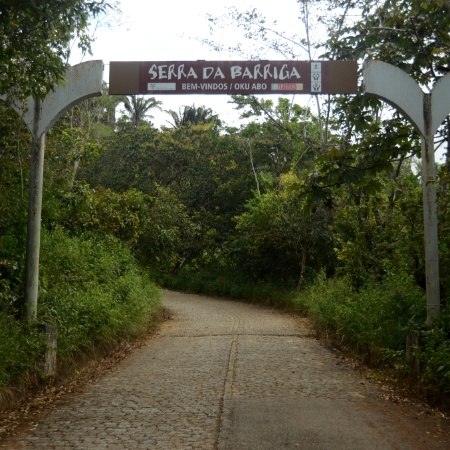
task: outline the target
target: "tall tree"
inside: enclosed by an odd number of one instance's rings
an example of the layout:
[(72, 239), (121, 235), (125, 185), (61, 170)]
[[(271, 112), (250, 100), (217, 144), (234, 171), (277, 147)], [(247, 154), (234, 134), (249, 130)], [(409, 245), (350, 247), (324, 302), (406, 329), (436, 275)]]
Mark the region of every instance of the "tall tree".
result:
[(432, 0), (420, 2), (412, 0), (357, 0), (331, 0), (329, 6), (333, 9), (339, 8), (349, 12), (359, 11), (360, 15), (356, 21), (353, 13), (351, 21), (342, 16), (339, 20), (344, 26), (336, 26), (336, 21), (329, 23), (328, 40), (329, 55), (341, 59), (357, 59), (368, 57), (381, 60), (395, 65), (408, 73), (424, 86), (428, 86), (450, 70), (450, 2), (446, 0)]
[(190, 106), (185, 105), (180, 108), (178, 113), (172, 110), (165, 111), (172, 117), (173, 122), (170, 124), (175, 128), (182, 127), (189, 124), (192, 125), (196, 125), (202, 123), (209, 123), (214, 122), (218, 120), (218, 116), (213, 113), (212, 109), (208, 108), (204, 106), (196, 107), (194, 104)]
[(129, 116), (135, 128), (143, 121), (144, 121), (146, 117), (150, 118), (154, 117), (147, 113), (154, 108), (161, 110), (162, 101), (158, 101), (153, 97), (147, 98), (141, 97), (134, 95), (130, 95), (132, 96), (127, 96), (122, 99), (123, 105)]
[(62, 81), (67, 67), (66, 61), (70, 52), (69, 43), (74, 37), (78, 38), (79, 46), (86, 52), (90, 51), (91, 38), (88, 31), (89, 22), (91, 18), (107, 12), (113, 6), (106, 0), (63, 0), (55, 1), (21, 0), (0, 0), (0, 94), (7, 94), (26, 97), (32, 95), (43, 97), (58, 83)]
[(86, 100), (70, 109), (53, 127), (52, 132), (48, 134), (46, 153), (47, 164), (46, 179), (46, 185), (53, 179), (57, 179), (73, 189), (79, 167), (82, 162), (88, 162), (97, 156), (101, 148), (102, 139), (113, 133), (115, 124), (114, 111), (117, 104), (117, 97), (104, 95), (100, 97)]
[[(434, 0), (419, 2), (412, 0), (358, 1), (342, 0), (332, 0), (328, 3), (331, 10), (345, 11), (338, 18), (330, 14), (325, 22), (328, 26), (328, 39), (326, 43), (327, 50), (324, 56), (333, 59), (360, 59), (367, 58), (378, 59), (394, 65), (406, 72), (418, 82), (424, 90), (429, 90), (438, 79), (450, 71), (450, 2), (446, 0)], [(436, 144), (447, 147), (450, 140), (450, 128), (448, 118), (436, 137)], [(348, 109), (348, 103), (342, 107)], [(448, 159), (446, 164), (450, 167)]]

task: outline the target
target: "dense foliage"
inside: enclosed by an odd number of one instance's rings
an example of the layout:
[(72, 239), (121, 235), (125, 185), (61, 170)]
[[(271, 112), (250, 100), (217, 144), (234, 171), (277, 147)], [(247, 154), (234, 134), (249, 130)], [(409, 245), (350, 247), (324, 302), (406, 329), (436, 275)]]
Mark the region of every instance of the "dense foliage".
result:
[[(40, 322), (52, 325), (58, 330), (58, 363), (60, 368), (69, 364), (80, 354), (88, 354), (95, 349), (107, 348), (111, 349), (121, 341), (133, 339), (145, 333), (154, 322), (159, 308), (159, 294), (156, 287), (137, 265), (128, 248), (113, 238), (106, 238), (93, 234), (71, 236), (61, 228), (43, 232), (39, 306), (38, 314)], [(0, 333), (1, 337), (0, 352), (0, 388), (16, 384), (25, 374), (39, 376), (43, 373), (44, 335), (37, 327), (15, 319), (16, 313), (14, 305), (3, 300), (0, 311)]]
[(103, 0), (94, 1), (76, 0), (70, 0), (46, 2), (33, 0), (1, 0), (0, 5), (0, 94), (13, 94), (25, 97), (32, 95), (44, 97), (56, 84), (62, 81), (66, 70), (71, 40), (77, 39), (80, 47), (85, 51), (89, 51), (91, 39), (88, 30), (89, 21), (94, 17), (106, 12), (111, 8), (111, 4)]
[[(327, 99), (316, 97), (311, 108), (286, 98), (271, 100), (240, 95), (231, 99), (246, 121), (238, 128), (229, 128), (208, 107), (191, 105), (167, 112), (173, 126), (156, 129), (148, 119), (152, 109), (163, 107), (158, 100), (137, 97), (117, 98), (106, 96), (76, 106), (52, 128), (47, 140), (43, 216), (43, 242), (38, 319), (56, 325), (61, 335), (60, 352), (64, 358), (94, 345), (142, 332), (158, 307), (155, 289), (146, 276), (165, 286), (286, 306), (311, 314), (319, 328), (375, 365), (394, 367), (440, 393), (450, 394), (450, 268), (450, 246), (448, 230), (450, 207), (448, 158), (440, 167), (437, 182), (439, 201), (442, 316), (432, 329), (425, 328), (424, 265), (419, 137), (405, 119), (381, 102), (358, 95)], [(442, 0), (427, 2), (398, 1), (374, 2), (340, 0), (324, 2), (298, 0), (300, 17), (308, 33), (297, 41), (279, 33), (256, 11), (240, 13), (234, 8), (229, 17), (258, 45), (258, 56), (266, 47), (290, 57), (312, 57), (314, 50), (334, 59), (362, 58), (371, 55), (402, 67), (426, 88), (449, 70), (448, 15), (438, 12), (449, 5)], [(36, 363), (43, 344), (40, 334), (20, 320), (23, 290), (29, 135), (18, 117), (4, 106), (0, 110), (0, 328), (1, 332), (0, 383), (6, 385)], [(310, 29), (312, 19), (328, 27), (327, 40), (316, 46)], [(443, 124), (436, 138), (436, 146), (447, 150), (449, 141), (448, 122)], [(117, 104), (124, 104), (127, 114), (115, 120)], [(223, 22), (211, 17), (212, 28)]]

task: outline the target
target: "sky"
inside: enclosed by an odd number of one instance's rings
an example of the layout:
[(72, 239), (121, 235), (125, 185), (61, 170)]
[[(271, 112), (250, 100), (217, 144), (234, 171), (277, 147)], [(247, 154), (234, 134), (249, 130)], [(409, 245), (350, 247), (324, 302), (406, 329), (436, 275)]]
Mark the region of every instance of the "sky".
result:
[[(274, 1), (242, 0), (164, 0), (158, 2), (146, 0), (123, 0), (120, 5), (121, 16), (110, 16), (98, 23), (94, 34), (95, 40), (92, 46), (93, 54), (83, 57), (74, 47), (70, 61), (72, 65), (89, 60), (101, 60), (105, 63), (104, 79), (108, 81), (109, 61), (162, 61), (217, 60), (237, 60), (243, 58), (238, 55), (215, 51), (211, 47), (200, 42), (201, 38), (211, 38), (207, 14), (223, 16), (232, 5), (242, 12), (256, 8), (268, 18), (268, 22), (277, 21), (283, 30), (292, 30), (293, 35), (300, 24), (297, 0), (278, 0)], [(177, 111), (184, 105), (205, 106), (212, 109), (228, 125), (239, 126), (239, 113), (228, 103), (231, 97), (224, 95), (158, 95), (156, 99), (163, 102), (162, 108)], [(240, 42), (245, 43), (245, 39), (233, 29), (218, 30), (216, 38), (223, 42)], [(157, 126), (169, 125), (170, 115), (154, 110), (152, 122)], [(284, 59), (271, 54), (267, 53), (267, 59)]]
[[(104, 79), (108, 81), (109, 61), (168, 61), (211, 60), (240, 60), (243, 56), (217, 51), (202, 43), (200, 39), (211, 38), (207, 13), (216, 16), (225, 16), (230, 7), (234, 7), (240, 12), (256, 9), (267, 17), (267, 24), (277, 21), (277, 29), (290, 35), (301, 34), (302, 26), (299, 7), (297, 0), (161, 0), (157, 2), (149, 0), (121, 0), (119, 7), (122, 13), (118, 15), (109, 15), (96, 25), (94, 34), (95, 40), (92, 46), (93, 54), (83, 57), (74, 47), (70, 61), (72, 65), (91, 59), (103, 60), (105, 66)], [(238, 126), (244, 122), (239, 119), (239, 114), (229, 102), (231, 97), (224, 95), (158, 95), (156, 99), (162, 101), (162, 109), (178, 111), (183, 105), (205, 106), (212, 109), (226, 125)], [(213, 37), (221, 43), (241, 43), (247, 45), (242, 31), (229, 27), (224, 29), (217, 29)], [(169, 126), (170, 117), (167, 113), (152, 110), (154, 126)], [(313, 101), (311, 96), (297, 95), (295, 101), (304, 104)], [(268, 50), (260, 59), (285, 59)], [(308, 59), (303, 55), (299, 55), (299, 59)]]

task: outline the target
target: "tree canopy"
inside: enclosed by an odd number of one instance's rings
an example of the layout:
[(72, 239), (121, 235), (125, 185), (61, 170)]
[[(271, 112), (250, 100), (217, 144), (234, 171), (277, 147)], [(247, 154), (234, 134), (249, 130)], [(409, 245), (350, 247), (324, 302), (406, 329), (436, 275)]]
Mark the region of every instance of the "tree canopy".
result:
[(28, 0), (0, 0), (0, 94), (8, 94), (25, 98), (30, 95), (43, 97), (58, 83), (62, 82), (67, 66), (67, 62), (70, 52), (70, 42), (77, 38), (79, 47), (85, 52), (89, 52), (92, 38), (89, 34), (88, 27), (91, 19), (108, 11), (113, 6), (106, 0), (66, 0), (50, 1)]
[(150, 110), (154, 108), (161, 110), (161, 106), (162, 102), (157, 100), (153, 97), (147, 98), (141, 97), (134, 95), (126, 96), (121, 99), (125, 109), (129, 116), (131, 121), (136, 128), (146, 117), (150, 118), (154, 117), (149, 114)]
[(218, 120), (218, 116), (214, 114), (212, 110), (203, 106), (197, 106), (193, 105), (189, 106), (186, 105), (181, 107), (178, 112), (171, 110), (166, 111), (171, 117), (173, 121), (171, 124), (174, 127), (181, 127), (189, 124), (192, 125), (196, 125), (200, 123), (210, 123)]

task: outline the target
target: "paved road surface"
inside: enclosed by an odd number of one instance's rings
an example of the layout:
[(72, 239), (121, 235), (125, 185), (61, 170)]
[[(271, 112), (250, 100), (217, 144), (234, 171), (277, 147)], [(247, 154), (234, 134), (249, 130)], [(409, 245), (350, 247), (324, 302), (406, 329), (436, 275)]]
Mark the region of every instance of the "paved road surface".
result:
[(119, 364), (116, 369), (85, 388), (82, 392), (54, 405), (46, 410), (35, 424), (8, 441), (0, 443), (2, 449), (216, 449), (223, 450), (334, 449), (449, 449), (448, 421), (437, 422), (424, 414), (422, 409), (385, 400), (377, 386), (359, 377), (358, 373), (314, 339), (306, 320), (257, 306), (190, 295), (166, 292), (164, 302), (172, 312), (172, 319), (163, 325), (160, 334)]

